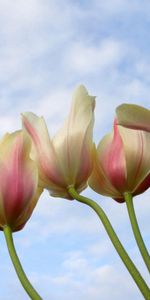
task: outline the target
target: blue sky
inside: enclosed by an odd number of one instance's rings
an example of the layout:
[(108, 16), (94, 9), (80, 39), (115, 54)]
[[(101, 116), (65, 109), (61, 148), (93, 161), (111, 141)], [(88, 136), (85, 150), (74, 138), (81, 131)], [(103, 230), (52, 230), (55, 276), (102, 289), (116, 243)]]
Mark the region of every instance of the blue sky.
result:
[[(81, 1), (57, 0), (0, 0), (0, 132), (1, 136), (7, 131), (11, 132), (21, 127), (20, 112), (29, 111), (45, 116), (51, 137), (60, 128), (64, 119), (68, 113), (74, 88), (79, 84), (84, 84), (91, 95), (97, 96), (94, 133), (94, 139), (96, 143), (111, 129), (116, 106), (124, 102), (139, 104), (149, 108), (150, 104), (149, 86), (150, 82), (150, 38), (149, 34), (150, 18), (150, 0), (104, 0)], [(112, 300), (128, 299), (137, 300), (143, 299), (134, 283), (117, 255), (96, 215), (87, 207), (74, 201), (49, 197), (48, 192), (44, 192), (30, 220), (22, 231), (14, 234), (14, 239), (18, 253), (28, 277), (44, 299), (59, 300), (109, 300), (111, 295)], [(111, 199), (98, 195), (88, 189), (83, 193), (98, 201), (107, 213), (120, 238), (148, 282), (148, 275), (135, 244), (129, 224), (125, 205), (120, 205)], [(0, 299), (5, 300), (19, 299), (24, 300), (28, 299), (19, 282), (8, 256), (3, 234), (0, 234), (0, 266), (1, 270), (0, 283)], [(142, 232), (148, 247), (150, 238), (148, 228), (150, 205), (150, 190), (135, 199), (135, 206)]]

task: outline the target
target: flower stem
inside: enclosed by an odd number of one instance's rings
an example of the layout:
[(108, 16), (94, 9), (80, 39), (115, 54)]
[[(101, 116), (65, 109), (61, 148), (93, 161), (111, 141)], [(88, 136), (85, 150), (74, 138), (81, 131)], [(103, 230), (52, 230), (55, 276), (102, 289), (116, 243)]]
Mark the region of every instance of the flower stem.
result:
[(36, 300), (42, 300), (42, 299), (38, 294), (34, 288), (33, 288), (26, 275), (22, 267), (16, 252), (13, 240), (12, 231), (10, 227), (9, 226), (5, 226), (4, 229), (4, 233), (8, 249), (11, 259), (17, 274), (20, 281), (25, 290), (31, 299)]
[(132, 228), (134, 235), (136, 241), (142, 256), (145, 263), (147, 267), (149, 272), (150, 272), (150, 256), (148, 252), (142, 237), (138, 224), (134, 208), (132, 195), (129, 193), (125, 193), (124, 195), (124, 199), (125, 199), (129, 216)]
[(141, 292), (146, 300), (150, 300), (150, 290), (146, 283), (139, 272), (127, 253), (116, 234), (110, 222), (102, 208), (94, 201), (78, 194), (74, 188), (75, 187), (69, 186), (68, 190), (71, 196), (78, 201), (83, 203), (91, 207), (96, 213), (99, 217), (107, 232), (111, 241), (115, 248), (118, 254), (122, 260), (129, 272), (139, 288)]

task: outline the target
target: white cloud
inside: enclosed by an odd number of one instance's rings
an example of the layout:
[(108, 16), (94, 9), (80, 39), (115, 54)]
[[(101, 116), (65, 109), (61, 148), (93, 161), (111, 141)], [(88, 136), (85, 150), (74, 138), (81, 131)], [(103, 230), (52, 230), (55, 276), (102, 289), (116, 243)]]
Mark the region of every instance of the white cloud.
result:
[[(27, 273), (33, 285), (45, 300), (50, 298), (58, 300), (61, 295), (61, 299), (65, 299), (69, 300), (69, 298), (83, 300), (90, 299), (98, 300), (100, 296), (104, 300), (110, 299), (110, 293), (112, 298), (112, 299), (119, 300), (123, 294), (126, 299), (130, 295), (133, 300), (140, 299), (142, 300), (142, 297), (130, 275), (125, 270), (123, 265), (119, 259), (117, 263), (112, 262), (108, 265), (107, 263), (102, 263), (101, 258), (97, 256), (97, 261), (92, 262), (86, 252), (80, 250), (64, 253), (64, 260), (59, 266), (58, 270), (53, 275), (51, 272), (51, 262), (47, 262), (49, 266), (49, 273), (38, 272), (34, 272)], [(8, 270), (12, 276), (8, 282), (7, 289), (11, 288), (11, 293), (18, 296), (22, 299), (28, 299), (25, 294), (12, 267)], [(3, 275), (6, 271), (6, 265), (3, 269)], [(44, 264), (44, 257), (42, 257), (42, 261)], [(9, 294), (7, 299), (9, 300)]]
[(129, 0), (110, 0), (102, 1), (94, 0), (95, 6), (96, 4), (97, 9), (99, 8), (101, 12), (102, 17), (106, 18), (111, 17), (119, 16), (127, 14), (142, 13), (148, 14), (149, 5), (149, 1), (148, 0), (144, 0), (142, 8), (140, 0), (133, 0), (132, 2)]
[[(116, 265), (111, 266), (107, 264), (99, 267), (96, 267), (89, 262), (89, 260), (83, 252), (82, 253), (76, 252), (78, 253), (71, 253), (68, 255), (68, 259), (64, 261), (63, 265), (65, 268), (65, 280), (61, 280), (55, 281), (60, 287), (63, 293), (63, 286), (67, 285), (67, 292), (65, 296), (68, 300), (72, 290), (72, 295), (73, 299), (78, 298), (83, 300), (87, 299), (91, 300), (92, 299), (96, 300), (100, 297), (105, 300), (110, 299), (110, 292), (112, 299), (120, 299), (121, 295), (128, 296), (128, 295), (132, 296), (132, 299), (137, 299), (136, 297), (140, 297), (138, 299), (142, 299), (142, 298), (136, 289), (133, 282), (129, 283), (129, 276), (127, 273), (123, 273), (121, 268)], [(68, 282), (66, 279), (66, 274), (68, 277)], [(117, 288), (119, 285), (119, 289)]]
[(111, 68), (116, 67), (120, 63), (124, 56), (126, 51), (125, 49), (125, 45), (122, 44), (118, 41), (111, 38), (107, 38), (109, 39), (103, 39), (101, 43), (99, 45), (95, 46), (81, 42), (77, 42), (72, 44), (70, 49), (68, 53), (67, 54), (67, 63), (70, 67), (72, 70), (83, 73), (90, 73), (99, 70), (100, 72), (104, 72), (106, 68)]

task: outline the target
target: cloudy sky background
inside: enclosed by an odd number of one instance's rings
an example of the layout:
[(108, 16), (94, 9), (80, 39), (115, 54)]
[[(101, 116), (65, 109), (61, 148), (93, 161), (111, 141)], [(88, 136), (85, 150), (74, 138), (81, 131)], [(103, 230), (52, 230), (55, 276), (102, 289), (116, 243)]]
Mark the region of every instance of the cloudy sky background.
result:
[[(60, 127), (69, 110), (72, 92), (77, 85), (84, 84), (91, 95), (97, 95), (97, 102), (94, 133), (94, 139), (96, 144), (111, 128), (116, 106), (124, 102), (135, 103), (149, 108), (150, 98), (150, 35), (149, 31), (150, 21), (150, 0), (93, 0), (89, 1), (49, 0), (0, 0), (0, 132), (1, 136), (7, 131), (11, 132), (21, 127), (20, 112), (31, 111), (44, 116), (47, 122), (51, 137)], [(96, 215), (87, 207), (75, 201), (69, 201), (62, 199), (50, 198), (48, 192), (44, 192), (30, 220), (21, 232), (14, 234), (14, 238), (19, 257), (28, 276), (44, 300), (76, 300), (118, 300), (123, 299), (142, 300), (143, 298), (115, 251)], [(87, 189), (83, 194), (90, 196), (102, 206), (109, 217), (121, 240), (147, 281), (149, 280), (147, 271), (141, 259), (131, 232), (125, 205), (120, 205), (110, 199), (96, 194)], [(8, 256), (3, 234), (0, 234), (0, 299), (5, 300), (19, 299), (24, 300), (29, 299), (20, 284)], [(136, 197), (134, 201), (140, 227), (147, 245), (150, 248), (149, 224), (150, 202), (150, 190), (143, 195)]]

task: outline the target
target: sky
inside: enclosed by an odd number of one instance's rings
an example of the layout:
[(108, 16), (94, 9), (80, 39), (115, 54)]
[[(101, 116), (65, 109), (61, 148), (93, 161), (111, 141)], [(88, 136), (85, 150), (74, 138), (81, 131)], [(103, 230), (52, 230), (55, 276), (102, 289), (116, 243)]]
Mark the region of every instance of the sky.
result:
[[(149, 32), (150, 22), (150, 0), (144, 0), (91, 0), (87, 1), (51, 0), (0, 0), (0, 135), (20, 129), (21, 125), (20, 112), (31, 111), (45, 118), (52, 138), (62, 125), (65, 118), (68, 114), (74, 89), (81, 84), (85, 85), (90, 95), (96, 96), (96, 104), (94, 134), (94, 140), (96, 145), (106, 133), (110, 132), (115, 114), (115, 108), (122, 103), (135, 103), (150, 108), (150, 94), (149, 90), (150, 82), (150, 36)], [(139, 300), (143, 299), (136, 286), (114, 249), (102, 225), (93, 211), (83, 204), (73, 201), (50, 197), (46, 190), (40, 198), (31, 218), (26, 225), (23, 230), (14, 234), (14, 240), (18, 254), (28, 277), (41, 296), (45, 300), (110, 300), (128, 299)], [(99, 195), (87, 188), (83, 193), (95, 200), (102, 206), (131, 257), (148, 283), (149, 275), (138, 252), (131, 230), (125, 204), (119, 204), (110, 198)], [(29, 299), (19, 282), (8, 254), (2, 231), (0, 237), (0, 300), (7, 300), (18, 299), (25, 300)], [(150, 189), (143, 194), (135, 198), (134, 203), (139, 223), (146, 245), (150, 247), (149, 219), (150, 205)]]

